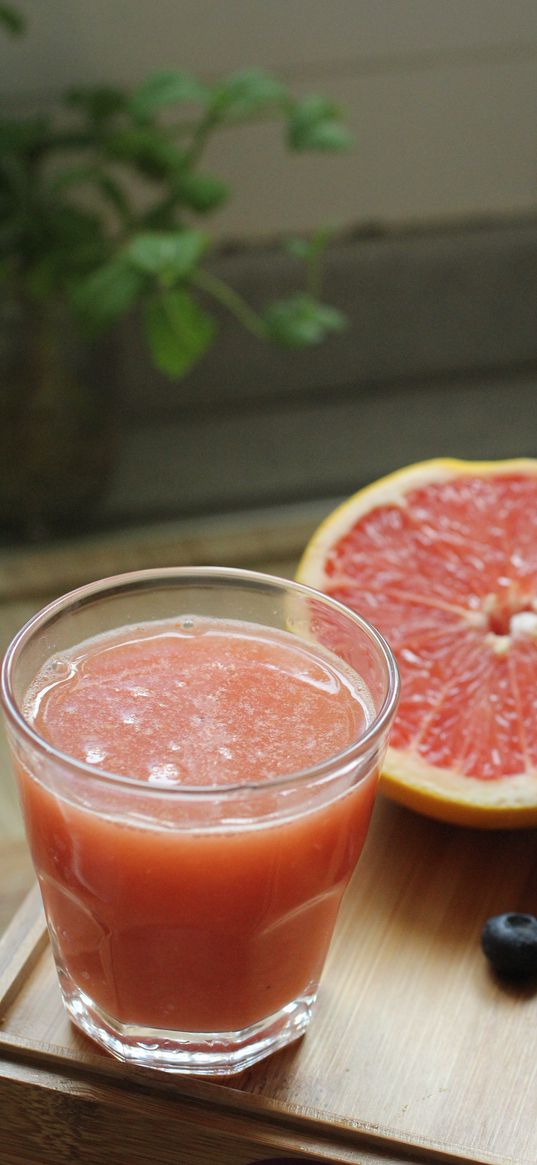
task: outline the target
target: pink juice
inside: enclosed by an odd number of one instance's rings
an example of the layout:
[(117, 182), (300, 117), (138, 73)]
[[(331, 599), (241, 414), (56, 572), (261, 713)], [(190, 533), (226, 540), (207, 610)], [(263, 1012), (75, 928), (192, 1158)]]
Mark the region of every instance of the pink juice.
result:
[[(350, 779), (332, 799), (302, 795), (283, 808), (277, 780), (335, 756), (359, 738), (373, 718), (369, 694), (357, 674), (330, 653), (282, 631), (242, 622), (194, 617), (133, 625), (93, 638), (48, 661), (28, 690), (24, 712), (35, 731), (58, 751), (85, 763), (87, 798), (54, 791), (25, 767), (19, 773), (27, 828), (51, 931), (66, 976), (104, 1012), (125, 1024), (178, 1031), (239, 1032), (296, 999), (314, 995), (340, 902), (365, 838), (375, 790), (375, 771), (354, 785)], [(123, 821), (116, 781), (96, 808), (91, 795), (93, 770), (129, 779), (134, 812)], [(232, 787), (252, 784), (252, 816), (233, 819), (232, 802), (222, 825), (216, 810), (222, 795), (233, 798)], [(155, 810), (156, 794), (167, 790), (165, 809)]]

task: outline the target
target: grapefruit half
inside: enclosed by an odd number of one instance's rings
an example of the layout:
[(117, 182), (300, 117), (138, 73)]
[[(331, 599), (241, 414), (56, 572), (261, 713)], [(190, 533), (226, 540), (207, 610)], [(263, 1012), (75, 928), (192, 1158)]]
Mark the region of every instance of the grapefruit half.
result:
[(401, 672), (402, 692), (381, 782), (383, 792), (406, 806), (447, 822), (487, 828), (508, 828), (537, 825), (537, 460), (525, 459), (491, 462), (472, 462), (438, 459), (404, 468), (359, 491), (325, 519), (308, 544), (298, 570), (298, 579), (328, 594), (362, 614), (379, 629), (393, 648)]

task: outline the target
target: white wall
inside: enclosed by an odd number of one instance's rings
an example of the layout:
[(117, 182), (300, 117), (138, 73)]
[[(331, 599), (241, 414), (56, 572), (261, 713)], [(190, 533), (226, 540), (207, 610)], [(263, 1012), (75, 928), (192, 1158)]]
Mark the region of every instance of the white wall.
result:
[(207, 161), (233, 182), (238, 194), (217, 220), (221, 234), (232, 236), (264, 235), (326, 223), (343, 226), (375, 222), (397, 223), (534, 210), (537, 197), (537, 0), (21, 0), (32, 27), (25, 41), (0, 40), (0, 90), (9, 108), (21, 101), (47, 101), (68, 84), (90, 82), (137, 84), (153, 68), (176, 66), (210, 77), (237, 68), (255, 64), (278, 71), (300, 92), (321, 91), (343, 105), (357, 140), (352, 155), (342, 157), (287, 156), (281, 145), (279, 132), (270, 126), (230, 131), (213, 146)]

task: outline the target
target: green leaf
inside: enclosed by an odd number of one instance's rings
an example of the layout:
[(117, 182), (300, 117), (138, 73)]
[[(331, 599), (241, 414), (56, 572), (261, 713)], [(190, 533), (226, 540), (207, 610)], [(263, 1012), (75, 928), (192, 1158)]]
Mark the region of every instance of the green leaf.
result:
[(94, 213), (57, 199), (41, 205), (41, 220), (36, 225), (43, 236), (46, 249), (53, 252), (61, 248), (74, 248), (81, 244), (94, 243), (102, 238), (102, 225), (100, 217)]
[(154, 362), (162, 372), (171, 377), (179, 377), (185, 374), (201, 357), (212, 343), (215, 333), (215, 326), (212, 318), (203, 311), (189, 293), (182, 289), (175, 289), (163, 293), (146, 304), (144, 316), (145, 332)]
[(278, 301), (269, 307), (264, 316), (269, 338), (285, 347), (296, 348), (318, 344), (330, 333), (343, 330), (347, 324), (345, 318), (337, 309), (319, 303), (311, 297), (303, 293), (298, 293), (286, 299)]
[(52, 194), (56, 195), (77, 186), (93, 182), (96, 175), (96, 170), (94, 166), (82, 164), (68, 168), (54, 175), (49, 184), (49, 190)]
[(93, 86), (91, 87), (77, 87), (69, 90), (65, 99), (66, 104), (80, 109), (95, 123), (102, 123), (126, 108), (126, 98), (123, 92), (116, 88), (105, 86)]
[(177, 195), (173, 193), (151, 205), (140, 213), (138, 223), (140, 230), (149, 231), (164, 231), (180, 229), (183, 225), (177, 211)]
[(258, 69), (237, 71), (214, 89), (210, 108), (219, 118), (223, 117), (234, 120), (244, 118), (260, 112), (275, 105), (281, 105), (287, 100), (288, 94), (287, 87), (275, 77)]
[(15, 152), (25, 154), (31, 154), (47, 140), (50, 123), (50, 119), (38, 117), (29, 119), (13, 120), (0, 120), (0, 152), (3, 156), (6, 152)]
[(73, 244), (82, 239), (90, 239), (99, 234), (101, 226), (101, 219), (98, 213), (92, 210), (86, 209), (56, 199), (49, 204), (43, 203), (42, 208), (47, 219), (47, 224), (56, 237), (60, 237)]
[(185, 154), (176, 147), (160, 129), (136, 126), (107, 136), (104, 146), (106, 153), (117, 161), (129, 163), (136, 167), (147, 177), (160, 180), (180, 174), (185, 167)]
[(47, 256), (32, 267), (29, 271), (26, 278), (26, 284), (32, 296), (38, 300), (45, 300), (49, 297), (54, 295), (58, 289), (62, 273), (59, 268), (58, 256)]
[(300, 260), (307, 261), (310, 259), (311, 253), (311, 245), (309, 240), (297, 237), (295, 238), (290, 238), (285, 241), (285, 248), (290, 255)]
[(195, 78), (181, 71), (171, 70), (162, 70), (149, 76), (131, 98), (129, 102), (129, 111), (133, 117), (142, 121), (149, 118), (163, 107), (181, 103), (205, 104), (208, 99), (210, 90)]
[(311, 150), (332, 151), (344, 150), (352, 144), (352, 136), (341, 121), (338, 108), (324, 97), (312, 95), (294, 104), (288, 123), (287, 138), (290, 148), (297, 151)]
[(201, 214), (211, 212), (225, 203), (229, 196), (229, 188), (227, 184), (212, 175), (186, 172), (176, 187), (178, 200), (181, 204)]
[(146, 275), (160, 278), (163, 283), (170, 284), (189, 275), (198, 262), (206, 248), (208, 240), (202, 232), (194, 230), (181, 230), (166, 232), (145, 232), (134, 237), (127, 246), (125, 253), (126, 257), (133, 267)]
[(76, 285), (72, 292), (72, 301), (81, 322), (88, 331), (98, 331), (112, 323), (127, 312), (134, 304), (145, 286), (144, 276), (135, 269), (121, 256), (109, 261)]
[(128, 218), (130, 213), (129, 203), (119, 183), (98, 167), (91, 165), (82, 165), (71, 167), (58, 174), (52, 179), (49, 189), (55, 195), (78, 186), (90, 185), (98, 188), (103, 196), (118, 212), (122, 218)]
[(284, 241), (285, 248), (289, 254), (298, 259), (307, 262), (318, 259), (328, 244), (332, 235), (332, 231), (326, 228), (321, 228), (314, 232), (312, 236), (308, 238), (300, 237), (291, 237)]
[(353, 138), (349, 130), (342, 124), (334, 120), (327, 120), (318, 123), (316, 126), (312, 126), (308, 132), (303, 135), (301, 149), (331, 152), (342, 152), (348, 149), (353, 143)]
[(30, 181), (30, 175), (24, 157), (22, 158), (15, 153), (5, 152), (0, 151), (0, 187), (2, 198), (13, 210), (18, 211), (28, 200)]
[(0, 3), (0, 22), (11, 35), (19, 35), (23, 33), (26, 27), (26, 21), (23, 15), (16, 10), (11, 4)]
[(72, 284), (73, 280), (78, 281), (88, 276), (108, 262), (109, 250), (106, 240), (98, 235), (81, 241), (67, 249), (58, 250), (57, 255), (51, 255), (51, 259), (57, 258), (59, 267), (61, 265), (64, 279)]
[[(26, 225), (24, 216), (15, 214), (5, 215), (3, 212), (0, 216), (0, 252), (9, 255), (18, 257), (20, 249), (24, 252), (25, 236), (25, 227)], [(22, 257), (24, 262), (24, 253)]]

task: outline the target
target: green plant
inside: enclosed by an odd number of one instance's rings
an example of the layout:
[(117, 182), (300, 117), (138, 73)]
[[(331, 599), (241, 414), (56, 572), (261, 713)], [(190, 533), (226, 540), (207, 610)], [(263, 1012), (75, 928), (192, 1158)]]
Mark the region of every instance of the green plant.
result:
[[(217, 330), (209, 303), (217, 300), (259, 338), (292, 348), (314, 344), (346, 324), (340, 312), (320, 301), (320, 259), (329, 235), (321, 230), (311, 239), (290, 240), (288, 248), (306, 267), (306, 288), (257, 312), (205, 265), (211, 247), (208, 233), (192, 222), (208, 216), (230, 197), (230, 190), (218, 177), (200, 168), (205, 148), (215, 133), (239, 123), (270, 118), (282, 120), (287, 148), (298, 153), (308, 150), (339, 151), (348, 148), (350, 137), (337, 108), (322, 96), (295, 98), (279, 79), (259, 69), (238, 72), (210, 86), (182, 71), (168, 70), (153, 74), (131, 94), (114, 87), (76, 88), (65, 94), (55, 114), (0, 121), (0, 276), (22, 296), (37, 302), (60, 297), (66, 301), (83, 330), (91, 336), (110, 326), (137, 304), (141, 307), (145, 335), (155, 364), (169, 376), (180, 377), (207, 351)], [(22, 20), (10, 5), (0, 4), (0, 20), (12, 34), (22, 30)]]

